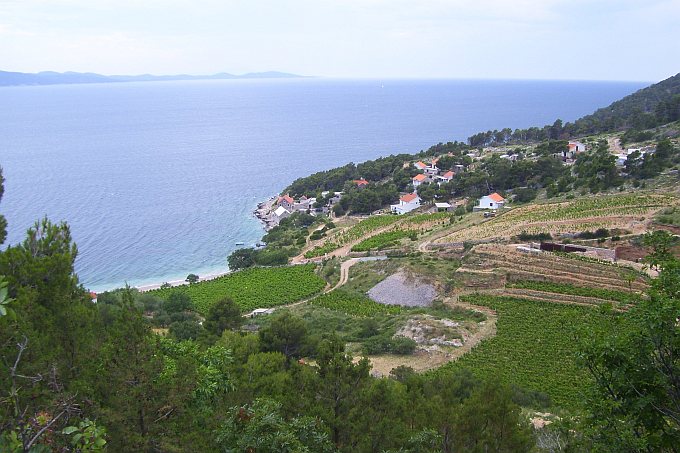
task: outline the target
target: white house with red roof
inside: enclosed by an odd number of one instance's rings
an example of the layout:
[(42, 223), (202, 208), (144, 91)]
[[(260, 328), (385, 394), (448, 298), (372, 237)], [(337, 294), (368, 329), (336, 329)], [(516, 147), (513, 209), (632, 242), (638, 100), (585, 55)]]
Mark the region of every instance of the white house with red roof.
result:
[(575, 159), (578, 154), (586, 151), (586, 145), (578, 141), (568, 141), (568, 147), (567, 151), (564, 151), (562, 157), (565, 159)]
[(418, 170), (424, 171), (424, 170), (429, 166), (421, 161), (419, 161), (413, 164)]
[(285, 208), (289, 210), (292, 209), (295, 203), (294, 199), (287, 194), (279, 197), (278, 202), (279, 206), (283, 206)]
[(362, 188), (366, 187), (369, 183), (368, 181), (363, 178), (362, 178), (358, 180), (353, 180), (353, 183), (357, 185), (358, 188)]
[(428, 182), (429, 178), (424, 174), (418, 174), (412, 178), (412, 184), (414, 188), (416, 188), (422, 184)]
[(412, 211), (420, 207), (421, 203), (420, 197), (415, 192), (408, 194), (402, 195), (399, 200), (399, 204), (391, 205), (391, 212), (398, 214), (404, 214)]
[(436, 176), (439, 185), (451, 182), (455, 175), (453, 171), (447, 171), (447, 172), (441, 175)]
[(502, 208), (505, 205), (506, 201), (504, 198), (497, 193), (494, 193), (483, 197), (479, 199), (479, 204), (475, 209), (490, 209), (494, 210)]

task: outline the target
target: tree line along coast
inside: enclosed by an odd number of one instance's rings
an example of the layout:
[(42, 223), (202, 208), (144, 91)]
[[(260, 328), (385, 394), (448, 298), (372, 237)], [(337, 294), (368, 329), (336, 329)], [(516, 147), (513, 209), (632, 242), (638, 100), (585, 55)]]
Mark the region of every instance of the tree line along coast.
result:
[[(677, 114), (680, 75), (640, 91), (577, 122), (511, 132), (507, 130), (477, 134), (464, 143), (439, 144), (414, 155), (402, 154), (337, 168), (296, 180), (279, 195), (259, 207), (270, 224), (260, 247), (239, 249), (228, 257), (231, 274), (204, 281), (192, 273), (184, 285), (141, 292), (129, 287), (93, 295), (80, 284), (72, 266), (78, 253), (67, 225), (41, 220), (30, 229), (24, 242), (0, 251), (0, 451), (255, 451), (260, 452), (675, 451), (680, 443), (677, 320), (680, 315), (680, 198), (677, 187), (680, 158), (680, 125)], [(0, 216), (0, 242), (4, 241), (6, 221)]]

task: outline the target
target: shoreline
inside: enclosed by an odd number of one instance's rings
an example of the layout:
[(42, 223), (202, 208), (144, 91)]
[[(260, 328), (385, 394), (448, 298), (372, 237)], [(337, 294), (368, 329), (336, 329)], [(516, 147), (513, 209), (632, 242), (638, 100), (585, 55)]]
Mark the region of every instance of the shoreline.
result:
[(278, 224), (273, 218), (273, 207), (279, 197), (275, 195), (262, 202), (258, 203), (256, 208), (253, 212), (253, 214), (262, 224), (266, 233)]
[[(279, 197), (275, 195), (270, 197), (266, 200), (258, 203), (256, 208), (251, 214), (258, 219), (265, 233), (276, 225), (272, 218), (272, 208)], [(184, 279), (177, 279), (173, 280), (167, 280), (159, 282), (139, 284), (130, 287), (142, 293), (159, 289), (166, 283), (173, 287), (177, 287), (190, 284)], [(226, 270), (213, 271), (204, 276), (199, 275), (198, 282), (212, 280), (229, 274), (233, 272), (227, 266)], [(108, 292), (123, 288), (124, 285), (112, 287), (96, 292), (99, 293)], [(189, 271), (187, 275), (193, 272)], [(255, 247), (260, 243), (259, 241)]]
[[(132, 287), (136, 289), (140, 292), (145, 292), (160, 289), (161, 286), (166, 283), (173, 287), (177, 287), (190, 284), (185, 280), (174, 280), (160, 283), (154, 283), (142, 285)], [(232, 273), (232, 271), (230, 270), (219, 272), (215, 272), (202, 277), (199, 276), (198, 282), (201, 282), (215, 279)]]

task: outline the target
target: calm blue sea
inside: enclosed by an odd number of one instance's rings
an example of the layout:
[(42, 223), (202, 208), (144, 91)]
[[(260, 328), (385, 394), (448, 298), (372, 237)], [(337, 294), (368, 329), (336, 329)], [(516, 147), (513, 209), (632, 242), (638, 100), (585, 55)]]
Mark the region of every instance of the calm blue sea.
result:
[(513, 81), (461, 81), (285, 79), (131, 83), (0, 88), (0, 162), (6, 178), (6, 192), (0, 206), (9, 223), (9, 244), (20, 243), (28, 226), (44, 215), (55, 221), (67, 220), (80, 251), (76, 266), (83, 284), (96, 291), (123, 285), (126, 281), (133, 285), (181, 279), (191, 272), (201, 275), (226, 269), (226, 258), (237, 242), (256, 243), (264, 232), (251, 214), (257, 203), (273, 195), (297, 177), (352, 161), (357, 162), (393, 153), (416, 152), (438, 142), (464, 139), (475, 132), (502, 127), (519, 128), (575, 119), (647, 85), (640, 83)]

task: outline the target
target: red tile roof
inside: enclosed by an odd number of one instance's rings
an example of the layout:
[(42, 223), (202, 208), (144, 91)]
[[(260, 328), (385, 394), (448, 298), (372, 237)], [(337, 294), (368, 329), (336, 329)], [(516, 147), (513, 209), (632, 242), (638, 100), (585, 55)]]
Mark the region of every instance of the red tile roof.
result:
[(369, 182), (363, 178), (358, 180), (353, 180), (353, 181), (356, 185), (360, 187), (369, 184)]
[(279, 203), (283, 201), (284, 201), (292, 205), (293, 203), (294, 205), (294, 201), (287, 193), (286, 195), (279, 197)]
[(406, 203), (409, 203), (419, 197), (418, 196), (416, 193), (410, 193), (412, 194), (407, 194), (400, 197), (400, 200)]
[(417, 167), (422, 169), (423, 168), (427, 167), (428, 166), (421, 161), (419, 161), (414, 164)]
[(443, 176), (445, 178), (452, 178), (456, 175), (451, 171), (446, 172)]
[(423, 174), (419, 174), (414, 177), (413, 176), (413, 180), (415, 180), (421, 182), (426, 180), (428, 178)]
[(490, 197), (493, 201), (498, 202), (505, 201), (505, 199), (497, 193), (492, 193), (494, 194), (489, 195), (489, 199)]

